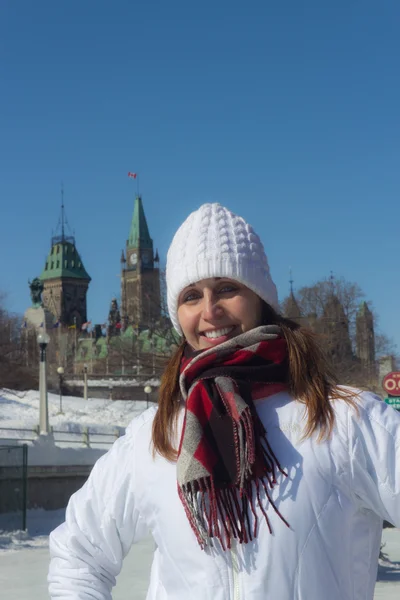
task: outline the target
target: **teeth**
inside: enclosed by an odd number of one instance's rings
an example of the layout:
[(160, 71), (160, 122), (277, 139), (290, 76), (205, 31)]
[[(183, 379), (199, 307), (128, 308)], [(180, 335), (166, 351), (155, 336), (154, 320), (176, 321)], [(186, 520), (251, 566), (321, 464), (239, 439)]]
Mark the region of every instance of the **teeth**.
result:
[(205, 337), (213, 339), (216, 338), (221, 337), (227, 334), (231, 331), (232, 331), (233, 327), (228, 327), (221, 329), (212, 331), (204, 332)]

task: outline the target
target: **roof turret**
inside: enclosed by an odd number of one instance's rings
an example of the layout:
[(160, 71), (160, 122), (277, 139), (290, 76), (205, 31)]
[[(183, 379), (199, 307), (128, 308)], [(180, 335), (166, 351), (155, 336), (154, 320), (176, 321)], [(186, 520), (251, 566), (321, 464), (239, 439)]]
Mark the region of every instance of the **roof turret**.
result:
[(80, 256), (74, 244), (66, 239), (57, 241), (53, 237), (53, 243), (50, 251), (47, 257), (44, 269), (40, 276), (41, 281), (58, 278), (72, 278), (90, 281), (91, 279), (84, 267)]

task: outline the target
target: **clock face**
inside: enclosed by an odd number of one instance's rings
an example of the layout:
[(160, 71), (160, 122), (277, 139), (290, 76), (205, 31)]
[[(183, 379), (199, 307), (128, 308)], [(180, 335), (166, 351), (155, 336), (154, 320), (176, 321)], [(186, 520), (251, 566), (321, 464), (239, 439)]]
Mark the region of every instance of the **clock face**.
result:
[(137, 263), (137, 255), (136, 253), (132, 253), (130, 256), (130, 262), (132, 265), (136, 265)]

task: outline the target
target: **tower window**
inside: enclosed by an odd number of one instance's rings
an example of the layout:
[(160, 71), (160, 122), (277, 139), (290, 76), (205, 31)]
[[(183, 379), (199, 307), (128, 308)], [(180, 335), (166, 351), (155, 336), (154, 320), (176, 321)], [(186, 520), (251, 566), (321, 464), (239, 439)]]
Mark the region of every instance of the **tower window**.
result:
[(65, 245), (64, 249), (67, 254), (68, 252), (68, 247), (69, 246)]
[(68, 268), (68, 261), (66, 260), (64, 260), (64, 268)]
[(59, 254), (60, 250), (60, 245), (57, 245), (57, 254)]
[(51, 261), (51, 269), (55, 268), (54, 267), (54, 261)]
[(75, 266), (75, 261), (73, 260), (72, 259), (71, 264), (72, 268), (76, 267)]
[(48, 262), (46, 262), (45, 269), (46, 270), (48, 270)]
[(58, 260), (57, 259), (56, 268), (58, 269), (60, 265), (60, 261)]

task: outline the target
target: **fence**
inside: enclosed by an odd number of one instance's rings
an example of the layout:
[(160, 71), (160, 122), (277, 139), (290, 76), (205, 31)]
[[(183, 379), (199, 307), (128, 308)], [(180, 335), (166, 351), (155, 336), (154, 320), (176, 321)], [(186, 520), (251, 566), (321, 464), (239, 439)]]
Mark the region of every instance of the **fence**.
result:
[(26, 444), (21, 445), (7, 446), (0, 446), (0, 530), (7, 531), (26, 529), (27, 487), (27, 466), (28, 448)]
[[(88, 447), (99, 445), (107, 445), (111, 446), (124, 432), (124, 428), (115, 429), (114, 433), (105, 433), (99, 432), (88, 427), (84, 427), (79, 431), (74, 432), (62, 430), (56, 430), (51, 427), (50, 432), (56, 444), (61, 446), (66, 445), (70, 446), (71, 444), (84, 445)], [(40, 433), (39, 426), (31, 429), (13, 428), (6, 428), (0, 427), (1, 442), (14, 443), (17, 441), (30, 442), (34, 441)], [(12, 436), (8, 437), (4, 436), (2, 432), (12, 432)]]

